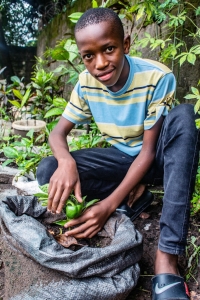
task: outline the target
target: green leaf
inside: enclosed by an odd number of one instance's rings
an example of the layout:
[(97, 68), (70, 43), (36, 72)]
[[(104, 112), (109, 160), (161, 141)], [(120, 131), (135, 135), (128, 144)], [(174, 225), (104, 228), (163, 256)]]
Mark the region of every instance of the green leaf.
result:
[(41, 203), (42, 206), (47, 206), (48, 202), (47, 200), (42, 200)]
[(52, 58), (56, 60), (68, 60), (69, 56), (69, 52), (62, 47), (57, 47), (54, 49), (53, 50), (51, 54)]
[(14, 100), (8, 100), (12, 105), (20, 109), (21, 107), (21, 105), (18, 101)]
[(22, 100), (23, 99), (23, 95), (21, 94), (19, 90), (14, 89), (12, 90), (14, 95), (19, 99)]
[(52, 222), (58, 225), (63, 226), (67, 223), (67, 220), (62, 220), (58, 221)]
[(187, 57), (187, 61), (192, 64), (194, 65), (196, 60), (196, 55), (192, 53), (189, 53)]
[(44, 193), (37, 193), (33, 195), (35, 196), (42, 199), (47, 199), (48, 198), (48, 194)]
[(31, 90), (29, 89), (28, 88), (25, 94), (22, 99), (21, 106), (22, 107), (25, 105), (28, 100), (30, 96)]
[(39, 186), (39, 187), (43, 193), (47, 194), (48, 196), (48, 190), (49, 184), (44, 184), (46, 185)]
[(144, 14), (145, 7), (144, 6), (142, 7), (138, 10), (138, 12), (136, 16), (136, 21), (138, 21), (142, 16), (143, 18)]
[(185, 55), (181, 57), (179, 61), (180, 65), (180, 66), (186, 61), (187, 55)]
[(92, 0), (92, 8), (98, 8), (98, 2), (97, 4), (96, 0)]
[(99, 199), (95, 199), (93, 200), (92, 200), (86, 203), (85, 208), (84, 206), (85, 209), (93, 205), (99, 201)]
[(184, 97), (184, 98), (189, 100), (190, 99), (196, 99), (197, 97), (197, 96), (193, 94), (189, 94), (185, 96)]
[(61, 107), (65, 107), (67, 103), (67, 102), (64, 98), (58, 97), (53, 99), (53, 104), (56, 106)]
[(76, 23), (77, 23), (77, 22), (79, 19), (83, 14), (82, 12), (75, 12), (77, 13), (72, 13), (72, 14), (67, 17), (69, 17), (71, 22)]
[(200, 94), (199, 95), (199, 90), (197, 88), (193, 87), (191, 87), (191, 89), (194, 95), (195, 94), (197, 96), (199, 96)]
[(4, 163), (3, 161), (2, 167), (4, 167), (10, 164), (11, 163), (15, 162), (14, 161), (13, 159), (7, 159)]
[(27, 134), (26, 135), (26, 136), (31, 138), (32, 140), (34, 133), (34, 129), (30, 129), (32, 130), (29, 130)]
[(54, 108), (50, 109), (45, 115), (44, 118), (48, 118), (56, 115), (61, 115), (63, 113), (63, 109), (59, 108)]
[(20, 84), (21, 81), (20, 81), (19, 77), (15, 76), (12, 76), (11, 79), (11, 81), (15, 83), (16, 82)]
[(45, 138), (45, 133), (43, 133), (39, 135), (35, 140), (35, 142), (37, 142), (41, 140), (41, 139), (44, 140)]
[(195, 12), (196, 16), (199, 16), (200, 14), (200, 6), (196, 8)]
[(196, 114), (199, 110), (200, 108), (200, 101), (199, 99), (195, 105), (194, 110)]
[(5, 156), (8, 158), (12, 158), (10, 159), (14, 158), (17, 158), (19, 156), (19, 152), (14, 148), (7, 146), (9, 147), (4, 147), (3, 151)]

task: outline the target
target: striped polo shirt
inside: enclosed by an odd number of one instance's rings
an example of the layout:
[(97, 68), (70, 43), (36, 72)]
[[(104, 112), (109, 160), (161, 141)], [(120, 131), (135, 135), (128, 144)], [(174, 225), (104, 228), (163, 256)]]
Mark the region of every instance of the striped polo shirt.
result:
[(81, 73), (77, 84), (72, 92), (70, 100), (67, 105), (63, 114), (63, 117), (76, 124), (90, 123), (92, 117), (93, 117), (102, 135), (109, 143), (128, 155), (135, 156), (140, 152), (142, 146), (144, 130), (148, 130), (154, 125), (161, 115), (166, 116), (172, 105), (173, 97), (176, 85), (175, 78), (170, 69), (158, 62), (139, 58), (126, 56), (130, 66), (130, 70), (128, 78), (123, 88), (116, 92), (112, 92), (104, 85), (91, 76), (87, 70)]

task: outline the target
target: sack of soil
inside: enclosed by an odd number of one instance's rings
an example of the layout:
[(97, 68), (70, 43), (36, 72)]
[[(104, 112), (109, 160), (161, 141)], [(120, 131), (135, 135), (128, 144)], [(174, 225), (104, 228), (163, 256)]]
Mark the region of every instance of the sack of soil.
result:
[(3, 246), (3, 260), (5, 268), (5, 299), (23, 300), (36, 299), (41, 300), (45, 299), (90, 300), (96, 299), (97, 300), (125, 299), (137, 283), (140, 271), (138, 263), (142, 255), (142, 236), (135, 228), (130, 219), (123, 215), (115, 212), (109, 219), (102, 230), (99, 234), (99, 238), (105, 239), (111, 242), (104, 247), (94, 246), (86, 246), (80, 247), (75, 250), (64, 247), (56, 241), (54, 237), (49, 232), (45, 223), (49, 223), (49, 213), (38, 202), (36, 197), (28, 196), (15, 196), (13, 197), (8, 197), (0, 204), (1, 230), (1, 238)]

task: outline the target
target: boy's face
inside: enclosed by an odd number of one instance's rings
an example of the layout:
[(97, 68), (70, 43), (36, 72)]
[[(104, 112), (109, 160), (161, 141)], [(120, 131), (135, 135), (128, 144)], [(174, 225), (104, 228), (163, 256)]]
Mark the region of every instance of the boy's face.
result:
[(130, 40), (128, 36), (122, 41), (121, 37), (113, 26), (111, 22), (100, 22), (102, 23), (90, 25), (76, 32), (76, 39), (77, 45), (85, 66), (91, 75), (104, 85), (108, 87), (111, 91), (115, 92), (121, 89), (124, 85), (128, 77), (129, 71), (129, 64), (125, 58), (124, 54), (128, 54), (130, 46)]

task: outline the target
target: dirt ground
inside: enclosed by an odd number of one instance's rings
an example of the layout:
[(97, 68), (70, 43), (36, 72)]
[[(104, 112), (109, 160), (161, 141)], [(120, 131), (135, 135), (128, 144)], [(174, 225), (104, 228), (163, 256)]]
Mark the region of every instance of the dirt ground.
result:
[[(162, 207), (162, 196), (158, 194), (155, 194), (153, 204), (146, 211), (149, 216), (146, 220), (140, 217), (138, 217), (134, 222), (136, 227), (143, 235), (144, 241), (144, 245), (143, 256), (140, 262), (141, 273), (136, 289), (135, 288), (126, 300), (146, 300), (151, 299), (151, 279), (154, 273), (154, 261), (159, 235), (159, 221), (161, 213)], [(179, 258), (179, 270), (181, 274), (185, 279), (188, 278), (187, 281), (191, 296), (191, 300), (200, 300), (200, 264), (197, 264), (199, 257), (195, 255), (191, 262), (192, 266), (191, 275), (188, 275), (189, 273), (188, 263), (192, 256), (195, 252), (195, 248), (191, 243), (191, 237), (196, 237), (195, 243), (196, 247), (200, 247), (200, 239), (199, 235), (200, 223), (200, 217), (190, 217), (190, 225), (188, 237), (188, 243), (187, 252), (185, 256)]]
[[(155, 194), (154, 201), (150, 207), (146, 210), (146, 214), (144, 214), (137, 218), (134, 222), (137, 229), (143, 234), (144, 242), (144, 248), (143, 255), (142, 259), (140, 263), (141, 271), (141, 275), (136, 288), (134, 289), (128, 297), (127, 300), (144, 300), (151, 299), (151, 279), (153, 275), (153, 270), (154, 258), (157, 246), (158, 239), (159, 235), (159, 219), (161, 214), (162, 206), (162, 188), (160, 188), (153, 191), (157, 193)], [(200, 246), (199, 230), (200, 226), (200, 217), (192, 217), (190, 221), (190, 225), (188, 238), (188, 242), (187, 253), (185, 257), (181, 257), (179, 262), (180, 270), (181, 275), (187, 277), (187, 281), (191, 295), (191, 300), (200, 300), (200, 263), (198, 267), (198, 257), (194, 255), (195, 253), (195, 249)], [(1, 242), (0, 244), (0, 300), (2, 300), (4, 293), (4, 268), (3, 263), (1, 259)], [(12, 187), (10, 183), (12, 181), (8, 179), (7, 183), (0, 182), (0, 194), (7, 188)], [(191, 260), (192, 269), (189, 276), (188, 260)], [(196, 237), (196, 239), (193, 246), (191, 243), (191, 237)]]

